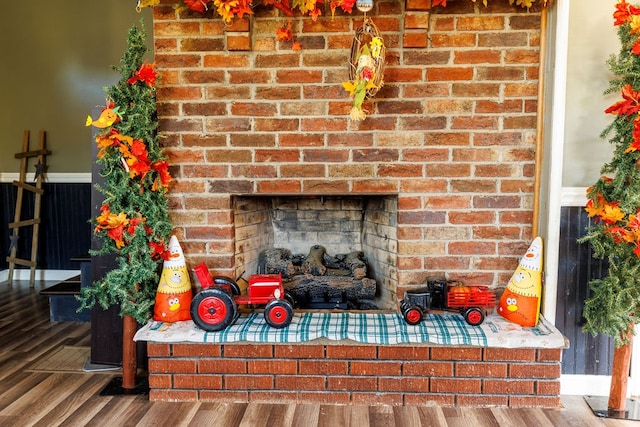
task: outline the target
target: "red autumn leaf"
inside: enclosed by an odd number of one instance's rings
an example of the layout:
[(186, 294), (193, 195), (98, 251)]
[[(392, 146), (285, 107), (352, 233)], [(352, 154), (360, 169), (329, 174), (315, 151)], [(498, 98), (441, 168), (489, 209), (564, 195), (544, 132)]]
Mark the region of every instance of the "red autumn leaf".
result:
[(356, 2), (356, 0), (342, 0), (340, 3), (340, 7), (344, 12), (351, 13)]
[(290, 5), (289, 0), (281, 0), (283, 1), (275, 0), (264, 0), (262, 4), (266, 6), (271, 5), (283, 12), (286, 16), (292, 17), (294, 16), (294, 12), (292, 10)]
[(619, 26), (624, 24), (630, 20), (630, 15), (640, 15), (640, 8), (631, 5), (625, 2), (627, 0), (622, 0), (615, 5), (616, 9), (613, 14), (614, 20), (614, 26)]
[(157, 171), (160, 178), (161, 185), (166, 187), (169, 183), (171, 181), (171, 177), (168, 169), (170, 165), (165, 161), (159, 161), (152, 164), (153, 169)]
[(302, 50), (302, 49), (301, 45), (299, 41), (294, 41), (292, 45), (292, 50)]
[(125, 244), (123, 238), (124, 225), (122, 224), (114, 228), (109, 229), (106, 234), (107, 234), (107, 236), (114, 240), (116, 244), (116, 247), (120, 249), (120, 248), (124, 247)]
[(157, 74), (154, 68), (156, 63), (148, 64), (146, 62), (141, 65), (140, 69), (136, 71), (132, 77), (127, 80), (127, 84), (134, 84), (139, 81), (146, 83), (147, 85), (151, 87), (155, 86), (156, 82)]
[(432, 0), (432, 7), (434, 7), (440, 5), (443, 7), (446, 7), (447, 5), (447, 0)]
[(184, 0), (184, 2), (188, 7), (190, 9), (194, 11), (199, 13), (203, 13), (208, 9), (207, 4), (214, 0)]
[(131, 144), (131, 152), (135, 157), (141, 161), (149, 162), (148, 156), (148, 152), (146, 146), (142, 140), (138, 139), (139, 140), (134, 140)]
[(637, 113), (640, 109), (640, 92), (634, 91), (631, 85), (627, 83), (622, 89), (622, 94), (623, 100), (616, 103), (611, 106), (605, 110), (605, 113), (617, 113), (619, 117), (625, 115), (629, 115)]
[(148, 243), (151, 250), (151, 257), (154, 259), (161, 258), (166, 261), (170, 259), (170, 252), (162, 241), (158, 243), (152, 241)]
[(127, 233), (134, 236), (136, 228), (140, 223), (141, 222), (140, 218), (134, 218), (130, 220), (127, 229)]

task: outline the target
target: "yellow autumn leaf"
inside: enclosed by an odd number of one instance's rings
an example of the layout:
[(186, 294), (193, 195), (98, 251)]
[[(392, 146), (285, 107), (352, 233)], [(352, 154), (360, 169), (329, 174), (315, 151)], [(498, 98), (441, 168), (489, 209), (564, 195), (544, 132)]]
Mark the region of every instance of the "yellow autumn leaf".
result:
[(346, 82), (342, 82), (342, 86), (343, 86), (345, 90), (349, 92), (349, 96), (352, 97), (354, 96), (356, 89), (356, 84), (350, 81), (344, 81)]
[(615, 223), (620, 221), (624, 218), (624, 214), (618, 206), (609, 204), (604, 207), (601, 217), (605, 222), (610, 223)]
[(533, 3), (534, 0), (516, 0), (516, 4), (522, 7), (524, 7), (528, 8), (532, 7)]

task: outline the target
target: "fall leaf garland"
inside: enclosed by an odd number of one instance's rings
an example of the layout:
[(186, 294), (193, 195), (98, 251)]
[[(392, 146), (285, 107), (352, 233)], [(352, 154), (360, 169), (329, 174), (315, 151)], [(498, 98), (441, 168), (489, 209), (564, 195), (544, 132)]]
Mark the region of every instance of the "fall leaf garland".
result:
[[(121, 164), (132, 179), (137, 177), (142, 184), (149, 171), (155, 171), (156, 175), (151, 186), (151, 191), (156, 191), (160, 188), (166, 188), (171, 180), (168, 163), (163, 158), (153, 162), (150, 159), (146, 143), (141, 139), (135, 139), (130, 136), (124, 135), (114, 127), (109, 127), (106, 131), (96, 136), (96, 143), (100, 150), (97, 155), (98, 161), (105, 156), (119, 156)], [(110, 212), (110, 205), (103, 205), (101, 209), (102, 213), (96, 219), (97, 224), (94, 230), (96, 234), (104, 233), (115, 242), (118, 249), (122, 249), (129, 241), (125, 239), (125, 231), (132, 237), (135, 233), (135, 227), (146, 220), (138, 213), (136, 217), (131, 219), (127, 218), (124, 212), (116, 214)], [(154, 64), (145, 63), (125, 82), (130, 85), (141, 83), (155, 89), (157, 74)], [(149, 242), (154, 257), (168, 258), (168, 253), (163, 244), (153, 240)], [(121, 108), (115, 107), (111, 101), (104, 109)], [(118, 123), (122, 119), (118, 118), (114, 124)], [(140, 191), (144, 191), (144, 186), (140, 186)], [(150, 235), (152, 230), (147, 230)]]
[[(623, 200), (619, 200), (620, 196), (624, 194), (616, 190), (620, 185), (619, 181), (607, 176), (602, 176), (598, 182), (586, 191), (589, 199), (585, 208), (589, 217), (593, 219), (595, 223), (600, 225), (598, 232), (610, 237), (615, 245), (624, 244), (631, 245), (633, 253), (640, 259), (640, 205), (629, 205)], [(622, 99), (605, 110), (606, 114), (615, 114), (623, 127), (630, 127), (630, 132), (622, 131), (623, 135), (615, 139), (622, 143), (620, 147), (620, 154), (627, 157), (627, 161), (633, 169), (637, 169), (637, 165), (640, 160), (640, 101), (640, 91), (635, 90), (631, 83), (619, 79), (618, 84), (623, 84), (620, 91)], [(640, 64), (640, 8), (631, 5), (622, 0), (617, 5), (614, 14), (614, 25), (620, 27), (628, 41), (627, 46), (632, 58)], [(606, 133), (615, 128), (609, 127)]]
[(115, 85), (105, 89), (108, 101), (97, 120), (87, 119), (87, 126), (92, 125), (100, 130), (95, 139), (98, 149), (96, 163), (101, 166), (99, 172), (104, 182), (95, 184), (97, 189), (104, 197), (99, 215), (92, 219), (94, 226), (94, 235), (102, 241), (101, 248), (91, 250), (91, 256), (114, 254), (117, 267), (110, 270), (100, 279), (88, 287), (84, 287), (81, 294), (82, 308), (91, 307), (97, 303), (105, 309), (115, 304), (120, 305), (120, 315), (132, 315), (142, 324), (151, 317), (158, 280), (158, 265), (170, 255), (167, 245), (173, 229), (169, 216), (168, 201), (166, 195), (171, 178), (168, 163), (159, 144), (156, 98), (157, 73), (154, 64), (142, 60), (147, 49), (144, 32), (135, 26), (129, 30), (128, 47), (118, 67), (112, 67), (122, 75)]
[[(230, 23), (232, 19), (236, 17), (241, 19), (245, 15), (253, 15), (253, 7), (259, 4), (276, 8), (288, 17), (292, 17), (297, 14), (311, 16), (314, 21), (322, 15), (323, 5), (328, 4), (333, 16), (338, 9), (351, 14), (357, 0), (264, 0), (260, 1), (248, 0), (183, 0), (185, 6), (189, 9), (202, 14), (211, 9), (215, 9), (217, 15), (221, 17), (225, 23)], [(528, 9), (532, 7), (536, 2), (544, 7), (551, 3), (553, 0), (508, 0), (510, 4), (514, 4)], [(434, 7), (438, 6), (447, 7), (447, 0), (433, 0), (432, 5)], [(480, 0), (484, 6), (488, 6), (488, 0)], [(475, 3), (479, 0), (470, 0)]]
[(601, 134), (603, 138), (609, 136), (609, 141), (614, 148), (611, 160), (602, 166), (600, 178), (587, 191), (587, 201), (585, 209), (592, 221), (585, 236), (577, 240), (581, 243), (589, 243), (595, 257), (606, 260), (607, 275), (590, 280), (588, 296), (584, 303), (583, 316), (585, 320), (584, 330), (593, 334), (604, 333), (614, 338), (616, 346), (629, 343), (629, 332), (638, 321), (636, 314), (640, 311), (640, 82), (637, 78), (640, 74), (640, 8), (629, 4), (624, 0), (620, 0), (616, 5), (613, 17), (620, 41), (620, 52), (610, 57), (607, 63), (614, 76), (606, 93), (620, 93), (622, 99), (606, 109), (606, 113), (614, 115), (612, 122)]

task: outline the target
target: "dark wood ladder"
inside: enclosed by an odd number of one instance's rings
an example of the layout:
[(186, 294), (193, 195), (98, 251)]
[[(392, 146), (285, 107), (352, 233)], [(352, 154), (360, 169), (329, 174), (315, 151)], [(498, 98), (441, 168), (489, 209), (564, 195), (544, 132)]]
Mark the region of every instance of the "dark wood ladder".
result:
[[(9, 263), (8, 282), (12, 284), (15, 265), (30, 266), (30, 285), (34, 287), (37, 262), (37, 257), (39, 226), (41, 222), (40, 214), (41, 204), (41, 197), (44, 192), (42, 188), (43, 176), (45, 169), (45, 156), (51, 153), (46, 148), (45, 132), (40, 130), (39, 146), (37, 150), (29, 151), (29, 131), (25, 130), (23, 135), (22, 152), (15, 154), (15, 158), (21, 160), (20, 167), (19, 180), (13, 181), (13, 185), (17, 187), (17, 195), (14, 222), (9, 223), (9, 229), (13, 231), (10, 240), (10, 254), (6, 259)], [(22, 259), (17, 257), (19, 233), (20, 228), (32, 226), (31, 259)], [(22, 207), (25, 190), (34, 193), (34, 209), (33, 218), (22, 220)], [(26, 182), (28, 165), (31, 158), (37, 158), (34, 186)]]

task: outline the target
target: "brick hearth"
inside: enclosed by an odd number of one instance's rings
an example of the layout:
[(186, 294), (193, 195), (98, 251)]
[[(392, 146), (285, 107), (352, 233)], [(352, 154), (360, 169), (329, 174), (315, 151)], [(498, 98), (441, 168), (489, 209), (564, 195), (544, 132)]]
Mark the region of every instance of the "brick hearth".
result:
[(340, 404), (380, 404), (401, 405), (434, 403), (445, 406), (466, 406), (559, 407), (561, 349), (453, 347), (439, 346), (405, 346), (347, 345), (336, 343), (283, 345), (257, 344), (237, 344), (149, 343), (150, 399), (164, 401), (226, 401), (255, 402), (259, 401)]

